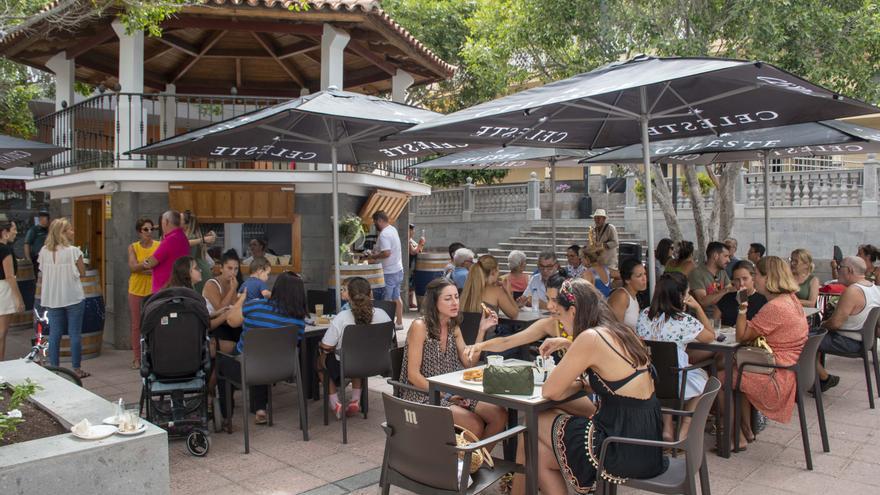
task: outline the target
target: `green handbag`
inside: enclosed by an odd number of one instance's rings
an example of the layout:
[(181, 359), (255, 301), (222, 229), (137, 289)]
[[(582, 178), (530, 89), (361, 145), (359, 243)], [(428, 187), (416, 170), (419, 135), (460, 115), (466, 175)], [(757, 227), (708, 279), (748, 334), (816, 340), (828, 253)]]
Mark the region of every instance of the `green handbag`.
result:
[(483, 379), (483, 392), (490, 394), (525, 395), (531, 396), (534, 390), (534, 376), (531, 366), (502, 366), (490, 365), (485, 368)]

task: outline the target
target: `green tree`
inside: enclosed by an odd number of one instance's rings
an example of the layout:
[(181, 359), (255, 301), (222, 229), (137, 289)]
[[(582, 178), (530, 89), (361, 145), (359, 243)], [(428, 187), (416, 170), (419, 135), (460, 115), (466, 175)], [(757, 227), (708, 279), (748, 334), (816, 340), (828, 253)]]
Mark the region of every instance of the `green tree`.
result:
[(468, 177), (472, 178), (474, 184), (491, 184), (498, 182), (506, 176), (508, 171), (504, 169), (484, 170), (457, 170), (435, 169), (427, 169), (422, 174), (422, 180), (426, 183), (434, 187), (445, 188), (461, 186), (466, 183)]

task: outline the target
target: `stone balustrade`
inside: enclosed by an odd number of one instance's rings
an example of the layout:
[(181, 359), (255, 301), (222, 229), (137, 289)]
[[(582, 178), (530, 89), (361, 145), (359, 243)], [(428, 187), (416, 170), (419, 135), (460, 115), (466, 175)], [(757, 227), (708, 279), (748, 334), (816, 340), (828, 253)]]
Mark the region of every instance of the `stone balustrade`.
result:
[(540, 184), (536, 174), (533, 172), (528, 182), (524, 184), (494, 185), (477, 187), (469, 177), (463, 188), (436, 189), (428, 196), (416, 197), (411, 200), (411, 212), (420, 217), (460, 217), (462, 221), (471, 221), (476, 216), (506, 215), (512, 218), (535, 220), (540, 219)]
[(430, 196), (413, 197), (411, 204), (412, 212), (415, 214), (425, 216), (436, 216), (461, 215), (464, 195), (464, 189), (458, 188), (456, 189), (445, 189), (433, 190)]

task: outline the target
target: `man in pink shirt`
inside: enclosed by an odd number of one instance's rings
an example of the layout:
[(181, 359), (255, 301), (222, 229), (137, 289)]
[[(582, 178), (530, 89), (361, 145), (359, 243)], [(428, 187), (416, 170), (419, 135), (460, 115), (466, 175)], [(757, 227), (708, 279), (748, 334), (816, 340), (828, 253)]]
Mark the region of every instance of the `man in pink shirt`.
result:
[(164, 236), (161, 243), (152, 256), (144, 261), (144, 269), (152, 269), (152, 292), (155, 293), (162, 289), (169, 281), (173, 265), (176, 260), (189, 254), (190, 246), (186, 235), (181, 226), (181, 214), (174, 210), (168, 210), (161, 216), (161, 225)]

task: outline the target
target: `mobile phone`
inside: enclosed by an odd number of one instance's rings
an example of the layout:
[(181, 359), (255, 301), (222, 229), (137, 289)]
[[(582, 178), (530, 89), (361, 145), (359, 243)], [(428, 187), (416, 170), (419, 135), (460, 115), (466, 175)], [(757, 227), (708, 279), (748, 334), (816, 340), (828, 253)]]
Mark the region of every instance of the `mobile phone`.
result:
[(839, 246), (835, 245), (833, 247), (833, 258), (838, 264), (842, 262), (843, 258), (843, 254), (841, 249)]
[(747, 290), (746, 289), (742, 289), (736, 292), (736, 299), (738, 304), (742, 304), (748, 300)]

